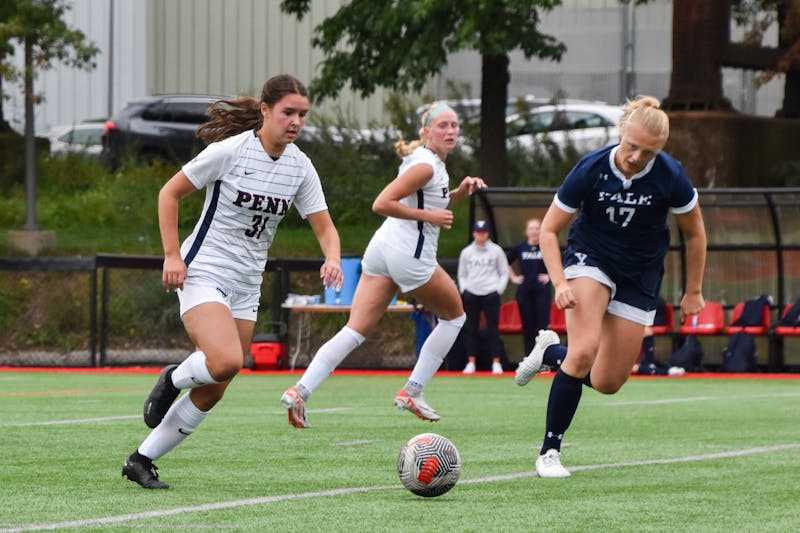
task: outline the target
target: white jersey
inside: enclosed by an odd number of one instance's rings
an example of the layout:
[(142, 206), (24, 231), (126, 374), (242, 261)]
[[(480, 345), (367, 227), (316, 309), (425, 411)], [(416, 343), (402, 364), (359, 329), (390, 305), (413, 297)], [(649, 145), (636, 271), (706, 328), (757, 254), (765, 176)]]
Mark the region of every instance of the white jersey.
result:
[(193, 185), (199, 189), (205, 187), (206, 195), (202, 214), (192, 233), (181, 245), (181, 254), (188, 267), (188, 276), (218, 283), (223, 280), (231, 289), (248, 292), (260, 291), (268, 250), (273, 241), (278, 225), (294, 204), (302, 217), (328, 209), (319, 178), (309, 158), (293, 144), (287, 145), (283, 154), (275, 160), (265, 152), (253, 129), (211, 144), (181, 169)]
[(462, 292), (466, 291), (479, 296), (483, 296), (494, 293), (503, 294), (508, 282), (508, 262), (504, 250), (499, 245), (489, 240), (482, 246), (473, 241), (460, 252), (457, 275), (459, 290)]
[[(373, 236), (372, 241), (428, 263), (436, 263), (438, 240), (440, 229), (437, 225), (416, 220), (388, 217)], [(449, 179), (445, 164), (436, 153), (425, 147), (420, 146), (402, 160), (398, 173), (398, 176), (415, 165), (424, 164), (431, 166), (433, 170), (433, 176), (422, 189), (400, 200), (400, 203), (410, 207), (428, 210), (447, 208), (450, 200)]]

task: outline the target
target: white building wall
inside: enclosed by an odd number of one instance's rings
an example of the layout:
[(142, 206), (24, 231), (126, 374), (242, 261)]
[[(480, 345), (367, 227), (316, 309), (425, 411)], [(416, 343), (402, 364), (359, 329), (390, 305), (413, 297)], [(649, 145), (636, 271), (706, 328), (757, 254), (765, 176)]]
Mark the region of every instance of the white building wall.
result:
[[(321, 52), (311, 47), (312, 28), (334, 13), (345, 0), (313, 0), (311, 12), (300, 21), (279, 11), (280, 0), (71, 0), (72, 9), (66, 13), (67, 23), (82, 30), (101, 50), (96, 59), (97, 67), (93, 72), (77, 71), (60, 65), (37, 76), (35, 88), (46, 100), (35, 108), (37, 134), (54, 125), (105, 117), (124, 106), (128, 99), (156, 93), (179, 92), (258, 96), (266, 77), (286, 71), (309, 83), (322, 60)], [(563, 5), (542, 15), (542, 31), (553, 35), (568, 46), (561, 63), (525, 59), (519, 51), (511, 52), (509, 96), (528, 94), (549, 97), (562, 92), (568, 97), (617, 102), (621, 100), (623, 28), (623, 6), (616, 0), (563, 0)], [(635, 8), (635, 92), (664, 98), (668, 94), (671, 65), (672, 0), (655, 0)], [(783, 104), (783, 75), (757, 90), (752, 85), (753, 74), (736, 69), (723, 69), (723, 89), (735, 107), (743, 111), (770, 116)], [(339, 111), (365, 125), (371, 122), (386, 123), (383, 103), (389, 93), (381, 89), (366, 99), (346, 89), (337, 99), (324, 102), (313, 112), (331, 116)], [(445, 70), (430, 83), (430, 91), (438, 98), (447, 97), (446, 80), (469, 83), (472, 97), (480, 97), (480, 57), (473, 52), (453, 54)], [(20, 87), (3, 84), (12, 99), (4, 103), (5, 118), (20, 132), (24, 127), (24, 107)], [(775, 46), (777, 37), (773, 28), (764, 44)], [(109, 32), (113, 4), (113, 47), (109, 47)], [(733, 39), (740, 38), (744, 30), (732, 28)], [(20, 67), (23, 61), (21, 47), (15, 57)]]
[[(533, 58), (528, 61), (520, 51), (510, 53), (510, 73), (509, 96), (513, 97), (528, 94), (549, 98), (559, 94), (565, 97), (619, 103), (623, 100), (622, 80), (623, 58), (623, 13), (626, 7), (617, 0), (563, 0), (562, 6), (541, 14), (541, 31), (555, 37), (568, 47), (559, 63)], [(634, 59), (635, 83), (634, 93), (652, 95), (664, 100), (669, 91), (672, 60), (672, 0), (652, 0), (646, 4), (635, 7)], [(744, 112), (772, 116), (782, 105), (784, 76), (780, 76), (756, 90), (752, 83), (752, 75), (737, 69), (723, 69), (723, 90), (734, 106)], [(454, 54), (440, 78), (467, 82), (471, 88), (471, 97), (480, 98), (480, 56), (474, 52)], [(774, 47), (777, 42), (777, 32), (774, 26), (763, 44)], [(446, 84), (439, 80), (437, 98), (447, 98)], [(742, 39), (743, 30), (732, 25), (731, 40)]]
[[(311, 47), (312, 29), (337, 11), (343, 2), (339, 0), (314, 0), (310, 13), (300, 20), (280, 12), (280, 0), (150, 0), (153, 10), (152, 23), (148, 29), (148, 40), (152, 45), (149, 51), (148, 74), (150, 92), (194, 92), (215, 94), (260, 96), (262, 86), (268, 77), (282, 73), (291, 73), (307, 84), (311, 82), (323, 57), (322, 52)], [(347, 89), (336, 100), (322, 102), (320, 112), (330, 114), (340, 111), (364, 124), (372, 121), (382, 122), (384, 118), (383, 102), (387, 92), (380, 89), (364, 100)]]
[[(53, 69), (39, 73), (34, 83), (35, 92), (43, 96), (44, 102), (34, 107), (36, 134), (40, 133), (57, 124), (68, 124), (85, 120), (106, 118), (111, 110), (120, 109), (128, 99), (146, 94), (146, 38), (147, 2), (140, 0), (73, 0), (71, 9), (67, 11), (65, 18), (68, 25), (81, 30), (100, 50), (95, 59), (97, 66), (93, 71), (74, 70), (57, 63)], [(4, 83), (3, 88), (11, 98), (3, 104), (5, 117), (17, 131), (24, 131), (24, 103), (21, 84), (12, 86)], [(114, 14), (113, 32), (114, 46), (110, 55), (109, 41), (111, 8), (112, 3)], [(24, 64), (23, 50), (20, 45), (15, 56), (16, 63), (21, 68)], [(111, 58), (111, 81), (113, 89), (109, 91), (109, 62)]]

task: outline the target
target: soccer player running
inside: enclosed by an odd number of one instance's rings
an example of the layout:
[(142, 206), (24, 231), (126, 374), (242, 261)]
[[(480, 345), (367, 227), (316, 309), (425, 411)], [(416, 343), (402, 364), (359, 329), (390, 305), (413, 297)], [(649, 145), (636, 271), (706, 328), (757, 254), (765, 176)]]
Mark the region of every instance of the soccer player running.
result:
[[(680, 304), (682, 319), (703, 309), (702, 283), (706, 254), (706, 236), (697, 193), (679, 162), (662, 151), (669, 134), (669, 120), (656, 98), (644, 96), (627, 103), (620, 121), (620, 144), (595, 151), (585, 156), (565, 178), (543, 220), (540, 238), (542, 254), (555, 291), (555, 304), (566, 311), (568, 347), (560, 346), (558, 334), (549, 330), (540, 331), (531, 354), (520, 363), (515, 379), (518, 385), (526, 385), (545, 365), (558, 367), (551, 386), (546, 415), (545, 437), (535, 465), (539, 477), (562, 478), (570, 475), (560, 461), (560, 447), (578, 406), (584, 384), (604, 394), (615, 394), (627, 380), (639, 354), (645, 327), (653, 324), (670, 238), (667, 217), (671, 211), (685, 237), (687, 262), (685, 291)], [(571, 226), (562, 260), (557, 235), (576, 214), (577, 218)]]
[(425, 402), (423, 389), (432, 378), (455, 341), (466, 319), (459, 291), (453, 280), (437, 262), (437, 250), (440, 228), (451, 229), (454, 214), (447, 208), (451, 201), (466, 198), (477, 189), (487, 187), (481, 178), (466, 176), (455, 190), (451, 190), (445, 163), (447, 155), (456, 145), (459, 133), (458, 115), (446, 104), (434, 104), (423, 114), (419, 139), (406, 144), (402, 138), (394, 145), (402, 159), (397, 177), (386, 186), (373, 202), (373, 211), (386, 217), (366, 248), (362, 260), (362, 273), (355, 291), (347, 324), (319, 349), (300, 380), (282, 395), (281, 402), (288, 409), (288, 422), (299, 429), (309, 427), (304, 406), (311, 395), (346, 357), (359, 346), (376, 326), (399, 288), (403, 292), (413, 292), (416, 299), (439, 317), (438, 323), (422, 345), (419, 356), (406, 385), (395, 395), (394, 403), (398, 408), (407, 410), (423, 420), (437, 421), (441, 416)]
[[(319, 177), (310, 160), (293, 143), (304, 125), (309, 108), (308, 90), (292, 75), (278, 75), (265, 82), (260, 101), (250, 98), (216, 102), (208, 111), (213, 118), (198, 129), (198, 136), (209, 144), (200, 154), (182, 167), (160, 190), (158, 202), (159, 223), (165, 256), (162, 283), (167, 290), (177, 290), (184, 327), (197, 349), (179, 365), (167, 365), (144, 404), (144, 421), (153, 431), (123, 463), (122, 475), (148, 489), (165, 489), (169, 486), (160, 480), (153, 461), (165, 455), (193, 433), (220, 399), (243, 364), (244, 354), (248, 352), (258, 312), (262, 278), (269, 249), (278, 225), (293, 204), (310, 224), (320, 244), (325, 259), (319, 273), (326, 286), (340, 287), (343, 281), (339, 236), (328, 212)], [(178, 234), (179, 200), (201, 188), (207, 189), (203, 211), (191, 235), (180, 245)], [(191, 390), (175, 402), (182, 389)]]

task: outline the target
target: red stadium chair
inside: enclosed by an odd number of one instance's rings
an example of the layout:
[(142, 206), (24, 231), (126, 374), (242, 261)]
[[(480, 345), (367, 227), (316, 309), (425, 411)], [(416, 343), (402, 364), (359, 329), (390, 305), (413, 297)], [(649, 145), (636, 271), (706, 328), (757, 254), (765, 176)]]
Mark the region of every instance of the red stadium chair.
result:
[(665, 318), (666, 322), (665, 324), (653, 325), (652, 328), (654, 335), (665, 335), (669, 334), (673, 331), (674, 327), (674, 310), (673, 305), (666, 301), (665, 306)]
[(724, 311), (722, 306), (719, 302), (711, 301), (707, 301), (705, 308), (695, 315), (690, 315), (680, 327), (678, 331), (682, 335), (715, 335), (719, 334), (723, 331), (724, 323)]
[(732, 325), (741, 315), (745, 305), (745, 302), (739, 302), (734, 307), (729, 325), (725, 329), (725, 333), (729, 335), (737, 333), (744, 333), (752, 335), (762, 335), (767, 332), (770, 324), (770, 310), (769, 305), (764, 304), (762, 311), (761, 321), (760, 325), (740, 326)]
[(500, 334), (521, 334), (523, 330), (517, 300), (512, 300), (502, 304), (500, 310), (498, 328)]
[(565, 310), (558, 308), (554, 301), (552, 302), (550, 312), (550, 320), (548, 328), (549, 329), (559, 334), (566, 334), (567, 329), (566, 326)]
[[(783, 336), (800, 337), (800, 324), (793, 326), (777, 326), (774, 330), (775, 334), (779, 336)], [(792, 304), (787, 304), (782, 312), (781, 317), (785, 316), (786, 314), (792, 306)]]

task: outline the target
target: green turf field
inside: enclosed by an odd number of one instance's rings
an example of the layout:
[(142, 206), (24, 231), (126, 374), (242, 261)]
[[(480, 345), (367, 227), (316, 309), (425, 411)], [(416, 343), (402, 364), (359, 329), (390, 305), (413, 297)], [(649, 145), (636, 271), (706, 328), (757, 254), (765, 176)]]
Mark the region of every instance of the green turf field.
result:
[[(509, 377), (445, 375), (435, 377), (425, 395), (444, 418), (432, 426), (392, 407), (392, 398), (405, 376), (333, 376), (309, 401), (310, 430), (290, 428), (279, 402), (282, 391), (296, 381), (297, 374), (241, 374), (206, 422), (177, 449), (156, 462), (169, 491), (147, 491), (119, 476), (122, 461), (149, 432), (141, 419), (141, 406), (157, 374), (97, 374), (1, 371), (0, 377), (0, 531), (72, 530), (77, 531), (172, 531), (177, 530), (286, 531), (608, 532), (685, 531), (690, 532), (797, 531), (800, 527), (800, 381), (788, 379), (742, 379), (634, 378), (614, 397), (584, 390), (582, 406), (564, 444), (562, 460), (573, 476), (565, 480), (542, 480), (533, 475), (533, 463), (541, 440), (550, 378), (543, 376), (521, 389)], [(446, 495), (433, 499), (418, 498), (400, 486), (395, 469), (396, 456), (408, 438), (430, 430), (452, 439), (464, 461), (460, 483)]]

